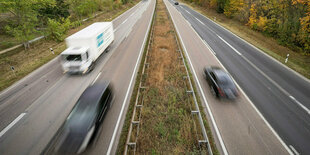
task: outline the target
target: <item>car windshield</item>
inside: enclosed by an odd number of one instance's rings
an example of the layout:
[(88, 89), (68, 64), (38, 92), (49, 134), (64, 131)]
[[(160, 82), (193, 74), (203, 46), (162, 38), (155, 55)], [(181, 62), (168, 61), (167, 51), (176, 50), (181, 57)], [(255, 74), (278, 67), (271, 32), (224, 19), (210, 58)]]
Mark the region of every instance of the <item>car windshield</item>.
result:
[(81, 61), (82, 60), (81, 55), (63, 55), (63, 58), (68, 61)]
[(88, 106), (94, 104), (84, 104), (80, 102), (82, 101), (78, 101), (77, 105), (74, 108), (67, 119), (67, 121), (68, 125), (72, 128), (78, 128), (84, 125), (85, 125), (93, 120), (96, 114), (96, 107), (92, 106)]

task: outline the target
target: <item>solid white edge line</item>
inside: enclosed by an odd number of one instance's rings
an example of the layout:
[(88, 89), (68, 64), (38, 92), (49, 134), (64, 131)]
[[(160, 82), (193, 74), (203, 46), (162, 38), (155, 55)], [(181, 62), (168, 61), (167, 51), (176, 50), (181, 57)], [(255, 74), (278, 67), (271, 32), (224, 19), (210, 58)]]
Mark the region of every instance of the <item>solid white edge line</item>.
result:
[[(197, 77), (196, 72), (191, 62), (191, 60), (189, 56), (186, 48), (182, 38), (180, 34), (179, 33), (178, 27), (175, 25), (174, 18), (171, 18), (175, 27), (179, 37), (180, 37), (181, 44), (184, 49), (185, 52), (190, 64), (191, 68), (192, 71), (200, 91), (202, 95), (204, 101), (206, 105), (208, 111), (211, 118), (212, 123), (215, 130), (221, 146), (222, 150), (224, 154), (224, 155), (228, 155), (228, 153), (222, 138), (218, 128), (215, 122), (215, 120), (212, 113), (205, 96), (204, 93), (204, 92)], [(171, 16), (173, 16), (170, 12), (169, 8), (168, 10)], [(181, 12), (177, 11), (180, 15), (182, 18), (183, 16), (179, 13)], [(192, 26), (190, 25), (189, 25), (190, 27)], [(169, 2), (168, 4), (170, 4)]]
[(209, 18), (193, 9), (190, 9), (204, 17), (210, 21), (212, 22), (219, 27), (223, 28), (225, 30), (229, 33), (233, 35), (241, 40), (255, 49), (271, 59), (280, 65), (281, 65), (292, 72), (296, 75), (308, 82), (310, 82), (310, 79), (308, 79), (294, 70), (283, 64), (271, 56), (261, 50), (247, 41), (230, 31), (226, 28), (210, 19)]
[(93, 85), (99, 77), (101, 74), (101, 73), (100, 71), (94, 80), (91, 85)]
[[(263, 120), (272, 132), (280, 142), (285, 149), (286, 149), (289, 154), (293, 155), (293, 154), (286, 144), (284, 142), (282, 139), (273, 128), (269, 123), (259, 111), (253, 103), (249, 98), (247, 95), (235, 80), (233, 79), (237, 86), (245, 96), (248, 101), (250, 102), (250, 104), (255, 110), (258, 114)], [(227, 70), (223, 65), (218, 59), (219, 58), (215, 57), (216, 59), (225, 70), (227, 72), (228, 72)], [(197, 36), (202, 40), (203, 40), (192, 27), (191, 27)], [(214, 50), (209, 46), (206, 47), (211, 51), (211, 49)], [(206, 44), (208, 44), (207, 41)], [(190, 23), (189, 25), (191, 26)]]
[(14, 120), (5, 128), (0, 132), (0, 138), (11, 128), (20, 120), (26, 115), (26, 113), (22, 113)]
[(289, 146), (295, 154), (296, 155), (300, 155), (295, 149), (292, 145), (289, 145)]
[(237, 54), (242, 55), (241, 53), (232, 46), (221, 37), (218, 35), (217, 34), (218, 38), (219, 38), (226, 44), (236, 52)]
[(302, 104), (296, 99), (292, 96), (290, 95), (289, 97), (294, 101), (302, 108), (309, 114), (310, 114), (310, 110)]
[(185, 19), (186, 22), (190, 25), (191, 25), (189, 21)]
[(132, 84), (134, 80), (135, 74), (138, 67), (138, 65), (140, 61), (142, 53), (143, 53), (145, 42), (147, 38), (148, 34), (150, 30), (150, 28), (152, 21), (155, 9), (155, 7), (154, 6), (153, 12), (151, 16), (147, 32), (146, 32), (143, 43), (142, 43), (140, 51), (137, 62), (136, 61), (135, 67), (132, 74), (131, 78), (126, 94), (119, 116), (115, 127), (114, 130), (109, 146), (107, 153), (107, 155), (110, 155), (111, 153), (112, 147), (114, 143), (115, 139), (116, 133), (118, 129), (123, 112), (124, 112), (125, 104), (129, 95), (130, 89)]
[(216, 54), (211, 47), (207, 44), (206, 40), (203, 39), (203, 42), (214, 55), (216, 55)]

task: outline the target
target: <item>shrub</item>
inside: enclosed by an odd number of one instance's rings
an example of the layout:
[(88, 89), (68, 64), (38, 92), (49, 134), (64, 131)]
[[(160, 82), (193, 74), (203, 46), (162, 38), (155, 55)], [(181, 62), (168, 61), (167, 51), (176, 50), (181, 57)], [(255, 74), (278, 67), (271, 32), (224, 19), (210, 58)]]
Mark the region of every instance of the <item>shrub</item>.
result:
[(50, 19), (49, 17), (48, 22), (48, 26), (46, 30), (47, 37), (53, 40), (59, 41), (63, 41), (64, 40), (64, 36), (67, 31), (70, 27), (71, 26), (71, 22), (70, 22), (69, 18), (61, 18), (60, 20)]

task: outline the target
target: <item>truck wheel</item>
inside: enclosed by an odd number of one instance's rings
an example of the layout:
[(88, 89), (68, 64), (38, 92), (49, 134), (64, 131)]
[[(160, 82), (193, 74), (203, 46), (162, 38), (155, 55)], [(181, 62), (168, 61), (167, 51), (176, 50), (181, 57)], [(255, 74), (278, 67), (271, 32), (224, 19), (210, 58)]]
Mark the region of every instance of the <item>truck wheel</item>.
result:
[(106, 52), (107, 54), (110, 50), (110, 46), (108, 46), (106, 50)]
[(89, 68), (89, 72), (91, 72), (94, 68), (95, 66), (95, 62), (92, 62)]

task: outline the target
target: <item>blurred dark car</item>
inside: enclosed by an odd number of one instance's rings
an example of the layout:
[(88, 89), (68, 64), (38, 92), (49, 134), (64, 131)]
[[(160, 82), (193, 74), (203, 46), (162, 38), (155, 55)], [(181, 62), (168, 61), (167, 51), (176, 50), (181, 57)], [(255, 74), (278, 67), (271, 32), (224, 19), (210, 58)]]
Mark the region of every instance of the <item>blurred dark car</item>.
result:
[(221, 98), (235, 99), (239, 95), (238, 90), (231, 77), (229, 74), (220, 68), (218, 67), (205, 67), (204, 70), (204, 74), (207, 81), (210, 87), (211, 91), (216, 97)]
[(103, 83), (90, 86), (86, 89), (80, 97), (64, 123), (50, 143), (48, 147), (50, 147), (44, 154), (78, 154), (84, 151), (90, 141), (98, 130), (99, 127), (105, 115), (112, 104), (113, 95), (111, 85), (110, 83)]
[(174, 5), (175, 3), (175, 5), (179, 5), (179, 2), (175, 1)]

